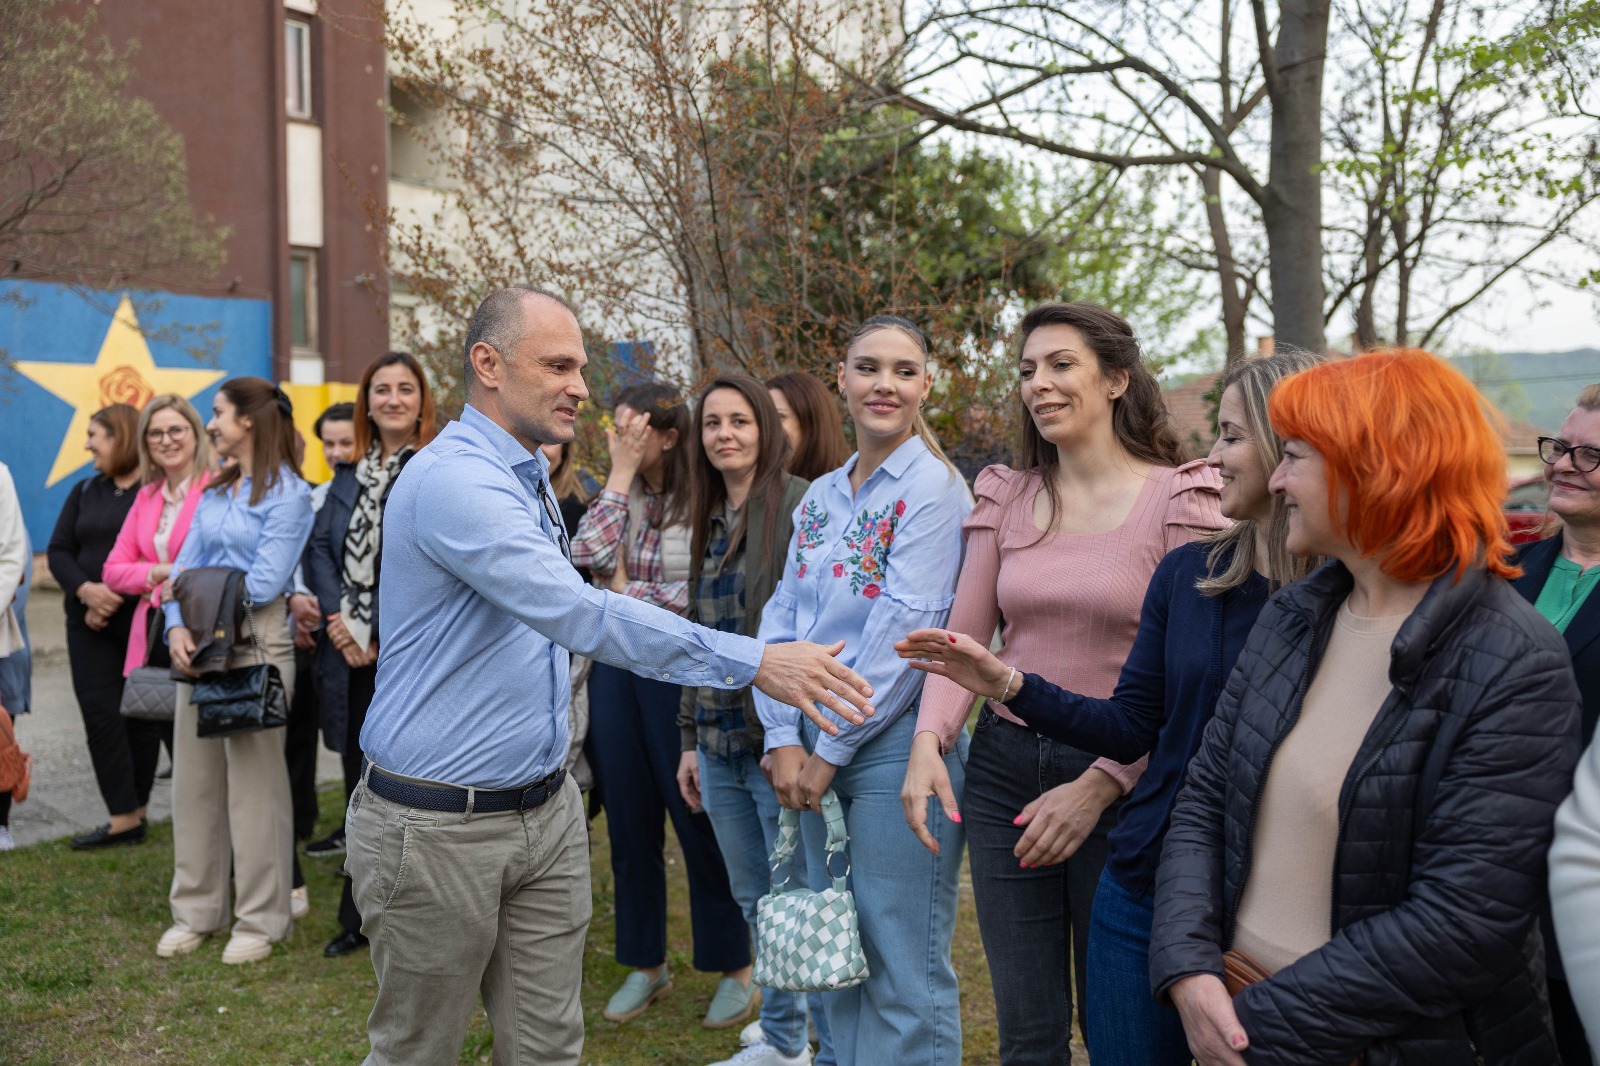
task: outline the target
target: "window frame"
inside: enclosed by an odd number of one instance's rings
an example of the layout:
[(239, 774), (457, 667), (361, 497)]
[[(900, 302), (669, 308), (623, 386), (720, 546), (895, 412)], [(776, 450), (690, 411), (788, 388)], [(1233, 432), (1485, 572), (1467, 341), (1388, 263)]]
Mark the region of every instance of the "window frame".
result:
[[(320, 356), (317, 288), (319, 249), (292, 246), (289, 253), (290, 272), (288, 289), (289, 311), (289, 337), (291, 353), (297, 356)], [(297, 261), (305, 263), (305, 344), (298, 343), (295, 334), (296, 311), (293, 280), (294, 266)]]
[[(286, 90), (285, 105), (287, 118), (292, 120), (311, 121), (315, 116), (315, 108), (312, 79), (312, 26), (309, 20), (287, 16), (285, 20), (285, 74)], [(290, 67), (292, 53), (297, 53), (299, 65), (299, 86), (291, 85)], [(300, 43), (298, 48), (291, 47), (291, 40), (297, 27), (300, 31)], [(294, 104), (296, 94), (303, 100), (303, 108), (297, 108)]]

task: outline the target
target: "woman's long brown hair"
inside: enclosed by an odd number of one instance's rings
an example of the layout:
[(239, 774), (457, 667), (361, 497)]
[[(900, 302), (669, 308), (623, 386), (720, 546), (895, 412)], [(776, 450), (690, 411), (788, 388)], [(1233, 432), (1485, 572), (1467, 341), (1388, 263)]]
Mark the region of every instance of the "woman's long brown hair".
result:
[(766, 386), (783, 394), (801, 427), (801, 442), (790, 455), (790, 472), (803, 480), (812, 481), (842, 466), (852, 453), (845, 434), (838, 403), (826, 384), (810, 373), (796, 371), (779, 375), (768, 380)]
[[(301, 473), (296, 454), (292, 403), (284, 392), (270, 382), (258, 377), (240, 377), (224, 381), (219, 390), (235, 408), (236, 417), (248, 417), (252, 420), (251, 481), (250, 506), (257, 504), (278, 486), (286, 466), (297, 478)], [(232, 464), (220, 473), (210, 487), (219, 493), (231, 491), (242, 475), (238, 464)]]
[(693, 427), (688, 443), (691, 450), (690, 522), (692, 531), (691, 574), (688, 591), (692, 600), (696, 594), (709, 537), (711, 520), (727, 502), (726, 481), (713, 465), (701, 442), (700, 424), (708, 396), (722, 388), (738, 392), (753, 410), (759, 441), (754, 478), (739, 521), (731, 528), (724, 560), (733, 555), (745, 532), (746, 518), (755, 507), (761, 507), (766, 517), (762, 542), (757, 548), (765, 558), (771, 556), (788, 474), (790, 446), (767, 386), (747, 375), (731, 375), (715, 379), (702, 391), (694, 407)]
[[(1027, 312), (1019, 327), (1017, 349), (1019, 361), (1030, 335), (1039, 328), (1061, 324), (1075, 328), (1096, 358), (1102, 376), (1123, 370), (1128, 376), (1127, 389), (1113, 400), (1112, 428), (1121, 446), (1133, 457), (1159, 466), (1179, 466), (1188, 456), (1169, 424), (1169, 416), (1157, 381), (1144, 362), (1141, 346), (1130, 323), (1105, 307), (1085, 302), (1041, 304)], [(1041, 435), (1028, 409), (1021, 410), (1021, 469), (1039, 473), (1050, 506), (1045, 530), (1053, 528), (1061, 505), (1055, 473), (1060, 461), (1057, 448)]]

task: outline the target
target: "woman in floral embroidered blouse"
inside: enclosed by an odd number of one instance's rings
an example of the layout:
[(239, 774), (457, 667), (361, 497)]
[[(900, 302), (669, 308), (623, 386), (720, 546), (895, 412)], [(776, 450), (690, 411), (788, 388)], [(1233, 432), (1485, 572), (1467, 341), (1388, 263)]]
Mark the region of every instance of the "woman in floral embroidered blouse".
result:
[[(839, 1066), (952, 1066), (962, 1060), (958, 992), (950, 957), (963, 838), (961, 827), (940, 819), (937, 854), (925, 851), (903, 831), (899, 800), (923, 677), (897, 658), (892, 643), (911, 629), (942, 623), (953, 600), (961, 552), (961, 524), (972, 505), (965, 483), (949, 464), (918, 413), (931, 388), (926, 341), (918, 327), (902, 319), (878, 315), (856, 331), (837, 374), (856, 432), (858, 453), (811, 485), (795, 518), (796, 535), (782, 581), (763, 615), (760, 637), (769, 643), (797, 638), (846, 643), (840, 658), (870, 681), (877, 713), (858, 728), (838, 719), (839, 736), (821, 736), (795, 709), (755, 694), (780, 802), (792, 809), (816, 809), (831, 786), (844, 810), (861, 938), (870, 975), (862, 985), (818, 997), (823, 1002)], [(822, 840), (807, 835), (808, 876), (819, 889), (828, 882)], [(943, 758), (946, 771), (957, 783), (963, 778), (964, 742)]]
[[(696, 969), (724, 974), (704, 1022), (711, 1027), (730, 1026), (747, 1018), (753, 1007), (750, 944), (743, 913), (734, 898), (711, 822), (704, 812), (690, 811), (678, 787), (680, 686), (596, 662), (589, 677), (590, 731), (595, 772), (604, 796), (616, 896), (615, 958), (634, 969), (608, 1003), (603, 1016), (615, 1022), (637, 1017), (672, 988), (667, 962), (665, 820), (670, 817), (683, 850), (689, 884)], [(622, 389), (615, 403), (615, 428), (606, 432), (612, 463), (606, 484), (581, 521), (570, 546), (573, 564), (590, 568), (604, 586), (682, 615), (688, 610), (691, 549), (688, 523), (690, 411), (674, 390), (658, 383)]]

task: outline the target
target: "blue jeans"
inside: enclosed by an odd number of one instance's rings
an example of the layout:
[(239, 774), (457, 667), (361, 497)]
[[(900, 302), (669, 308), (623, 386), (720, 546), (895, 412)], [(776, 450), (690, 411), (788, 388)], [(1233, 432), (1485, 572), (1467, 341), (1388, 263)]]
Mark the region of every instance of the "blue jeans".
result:
[[(849, 839), (850, 877), (870, 977), (860, 985), (815, 997), (823, 1001), (838, 1066), (956, 1066), (962, 1061), (958, 986), (950, 956), (965, 832), (930, 799), (929, 828), (941, 846), (941, 855), (930, 854), (906, 825), (900, 798), (916, 724), (913, 708), (860, 748), (850, 764), (839, 768), (831, 786), (842, 805)], [(811, 886), (819, 890), (830, 883), (825, 868), (825, 829), (819, 820), (803, 830)], [(963, 788), (968, 741), (962, 730), (956, 750), (944, 758), (956, 794)], [(808, 721), (801, 723), (806, 748), (814, 748), (818, 729)]]
[[(775, 793), (763, 774), (756, 756), (743, 752), (727, 762), (701, 748), (697, 751), (702, 804), (713, 826), (724, 859), (732, 892), (752, 930), (755, 926), (758, 900), (770, 890), (769, 858), (776, 835), (780, 807)], [(766, 1042), (788, 1057), (799, 1054), (807, 1045), (805, 995), (763, 988), (760, 1021)], [(797, 855), (791, 870), (796, 883), (806, 883), (806, 868), (803, 855)], [(816, 815), (808, 812), (801, 821), (820, 821)]]
[(1154, 899), (1137, 897), (1120, 885), (1108, 870), (1102, 874), (1094, 901), (1087, 955), (1088, 981), (1087, 998), (1096, 1022), (1087, 1040), (1092, 1066), (1190, 1066), (1192, 1057), (1178, 1011), (1152, 996), (1149, 973), (1149, 954)]

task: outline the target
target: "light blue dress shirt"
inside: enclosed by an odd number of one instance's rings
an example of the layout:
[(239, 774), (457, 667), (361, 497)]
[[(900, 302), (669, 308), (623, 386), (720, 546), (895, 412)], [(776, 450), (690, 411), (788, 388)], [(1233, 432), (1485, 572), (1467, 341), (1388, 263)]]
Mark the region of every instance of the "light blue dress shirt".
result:
[[(763, 612), (759, 636), (765, 642), (808, 640), (824, 644), (847, 641), (839, 658), (872, 686), (875, 714), (858, 727), (823, 709), (840, 729), (839, 736), (820, 735), (815, 753), (836, 766), (848, 765), (862, 745), (905, 713), (919, 695), (924, 676), (899, 657), (892, 645), (914, 629), (942, 626), (953, 603), (963, 550), (962, 524), (973, 505), (966, 483), (914, 436), (897, 448), (854, 494), (848, 477), (859, 456), (813, 482), (794, 517), (796, 531), (782, 580)], [(766, 733), (766, 748), (801, 744), (801, 712), (757, 692), (753, 696)]]
[[(292, 592), (293, 576), (310, 533), (313, 519), (309, 485), (297, 474), (286, 466), (277, 483), (255, 506), (249, 503), (252, 485), (250, 477), (240, 479), (233, 490), (201, 492), (187, 535), (172, 568), (175, 575), (190, 567), (224, 566), (246, 571), (245, 592), (253, 603), (264, 604)], [(180, 605), (175, 599), (164, 606), (167, 629), (183, 624)]]
[(375, 693), (359, 740), (369, 760), (387, 771), (467, 787), (499, 789), (522, 787), (559, 769), (568, 750), (569, 649), (629, 671), (684, 685), (738, 689), (753, 683), (765, 646), (754, 638), (710, 631), (662, 609), (585, 584), (558, 547), (555, 529), (536, 492), (547, 477), (547, 462), (469, 404), (461, 417), (411, 459), (391, 489), (384, 517), (379, 631), (383, 633)]

